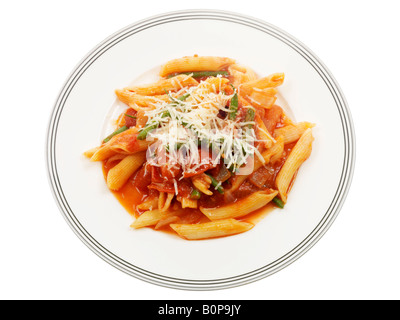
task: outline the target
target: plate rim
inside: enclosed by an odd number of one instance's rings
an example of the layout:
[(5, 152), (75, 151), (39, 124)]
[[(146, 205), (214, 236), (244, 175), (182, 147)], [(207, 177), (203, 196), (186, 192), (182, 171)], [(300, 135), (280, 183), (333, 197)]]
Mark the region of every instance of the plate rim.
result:
[[(296, 38), (276, 26), (257, 18), (230, 11), (220, 10), (194, 9), (167, 12), (149, 17), (131, 24), (112, 34), (92, 49), (76, 66), (67, 78), (58, 95), (48, 122), (46, 146), (47, 174), (52, 193), (61, 213), (72, 230), (89, 249), (109, 264), (134, 277), (153, 284), (171, 288), (189, 290), (214, 290), (240, 286), (262, 279), (279, 271), (297, 260), (316, 244), (321, 237), (327, 232), (339, 213), (347, 196), (353, 177), (355, 162), (355, 134), (353, 122), (347, 102), (340, 87), (331, 73), (319, 58), (306, 46)], [(288, 45), (306, 59), (326, 84), (332, 95), (339, 113), (343, 129), (344, 147), (342, 174), (330, 206), (317, 226), (293, 249), (274, 261), (258, 269), (235, 276), (211, 280), (182, 279), (158, 274), (133, 265), (109, 251), (87, 232), (84, 227), (75, 216), (64, 195), (58, 178), (55, 153), (57, 126), (65, 103), (75, 84), (95, 60), (114, 45), (128, 37), (143, 30), (162, 24), (179, 21), (209, 19), (236, 23), (262, 31), (274, 37)]]

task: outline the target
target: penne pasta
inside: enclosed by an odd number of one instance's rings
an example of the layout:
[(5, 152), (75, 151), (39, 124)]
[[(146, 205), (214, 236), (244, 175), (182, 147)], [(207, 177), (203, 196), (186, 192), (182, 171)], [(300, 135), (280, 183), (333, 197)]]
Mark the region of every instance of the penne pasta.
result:
[(160, 194), (158, 200), (158, 207), (161, 212), (166, 212), (170, 207), (172, 200), (174, 197), (174, 193), (172, 193), (160, 192)]
[(297, 171), (303, 162), (310, 156), (312, 149), (312, 144), (313, 140), (312, 131), (309, 127), (302, 135), (292, 150), (278, 174), (276, 178), (276, 186), (279, 192), (279, 196), (285, 204), (287, 201), (287, 195), (289, 187)]
[(192, 208), (196, 209), (198, 206), (197, 201), (196, 199), (192, 199), (184, 197), (183, 198), (182, 196), (181, 201), (182, 208)]
[(104, 144), (98, 148), (93, 154), (90, 159), (92, 161), (101, 161), (106, 160), (115, 155), (116, 153), (110, 146), (109, 144)]
[(204, 194), (209, 195), (213, 195), (213, 192), (210, 190), (209, 189), (211, 185), (211, 178), (205, 174), (203, 173), (202, 173), (192, 177), (191, 180), (193, 184), (198, 190)]
[(197, 86), (198, 82), (190, 76), (186, 75), (178, 75), (169, 79), (163, 79), (155, 83), (139, 86), (134, 86), (126, 88), (131, 91), (140, 95), (151, 96), (156, 96), (163, 95), (167, 92), (172, 91), (178, 91), (185, 87)]
[(250, 223), (238, 221), (234, 219), (224, 219), (198, 224), (170, 224), (170, 226), (177, 234), (186, 239), (190, 240), (194, 240), (207, 239), (226, 236), (245, 232), (251, 229), (254, 225)]
[(243, 84), (239, 87), (241, 93), (247, 95), (252, 93), (252, 91), (256, 90), (262, 90), (268, 88), (275, 88), (283, 84), (284, 80), (284, 73), (275, 73), (265, 77), (247, 82)]
[(299, 123), (287, 125), (283, 127), (275, 129), (274, 135), (282, 135), (284, 139), (284, 143), (287, 144), (298, 140), (305, 131), (310, 128), (313, 128), (315, 125), (309, 122), (299, 122)]
[(251, 69), (247, 67), (237, 64), (233, 64), (229, 66), (228, 70), (231, 77), (233, 86), (237, 87), (243, 83), (255, 80), (258, 78), (255, 72)]
[(170, 97), (166, 94), (156, 95), (152, 96), (139, 94), (128, 89), (126, 88), (121, 90), (119, 89), (115, 90), (118, 99), (129, 106), (138, 111), (144, 108), (147, 109), (153, 109), (155, 104), (170, 101)]
[(142, 210), (147, 210), (145, 211), (151, 210), (158, 209), (158, 197), (152, 196), (150, 196), (144, 201), (136, 206), (137, 209)]
[(198, 71), (216, 71), (221, 70), (227, 67), (235, 62), (233, 59), (224, 57), (200, 56), (188, 56), (182, 58), (170, 60), (162, 66), (159, 75), (163, 77), (176, 73), (180, 73)]
[(205, 215), (211, 220), (216, 220), (230, 218), (236, 218), (244, 216), (267, 205), (278, 193), (276, 190), (270, 193), (265, 191), (258, 191), (245, 198), (239, 200), (233, 203), (222, 206), (215, 208), (210, 208), (200, 207), (200, 211)]
[(165, 217), (165, 213), (158, 209), (154, 209), (156, 210), (150, 210), (143, 213), (130, 225), (131, 227), (136, 229), (155, 225), (164, 217)]
[(126, 154), (122, 154), (118, 153), (119, 154), (116, 154), (106, 160), (106, 162), (107, 166), (108, 166), (117, 161), (120, 161), (126, 157)]
[(131, 155), (127, 156), (116, 165), (108, 171), (107, 178), (107, 185), (109, 189), (113, 190), (117, 190), (121, 188), (126, 182), (142, 165), (146, 159), (146, 152), (142, 152)]
[(284, 140), (283, 136), (278, 136), (276, 139), (276, 143), (268, 150), (264, 156), (264, 159), (269, 158), (269, 163), (274, 164), (278, 161), (283, 157), (284, 149)]
[[(164, 220), (169, 220), (171, 216), (172, 217), (177, 216), (177, 217), (181, 216), (184, 212), (185, 211), (181, 209), (175, 210), (171, 208), (173, 210), (169, 210), (164, 212), (158, 209), (149, 210), (142, 213), (138, 218), (137, 216), (136, 220), (129, 226), (136, 229), (146, 227), (155, 226), (159, 223)], [(158, 227), (162, 227), (159, 224)]]
[[(274, 103), (276, 102), (277, 96), (276, 98), (277, 90), (274, 88), (266, 88), (264, 89), (260, 89), (256, 90), (254, 89), (247, 95), (245, 97), (249, 102), (255, 106), (261, 107), (267, 109), (271, 108)], [(242, 93), (243, 95), (243, 90)]]
[(90, 158), (101, 148), (99, 147), (96, 147), (92, 148), (84, 152), (83, 155), (88, 158)]
[(162, 228), (174, 222), (176, 222), (180, 219), (179, 216), (175, 215), (171, 215), (160, 219), (157, 223), (154, 228), (157, 230)]

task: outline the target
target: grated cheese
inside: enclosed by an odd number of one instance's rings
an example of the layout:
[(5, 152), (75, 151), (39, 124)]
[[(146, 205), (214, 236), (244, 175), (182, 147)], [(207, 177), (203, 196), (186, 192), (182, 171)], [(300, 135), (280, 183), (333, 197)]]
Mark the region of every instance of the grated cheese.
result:
[(152, 164), (161, 166), (166, 164), (170, 167), (178, 165), (183, 169), (181, 180), (185, 173), (195, 173), (200, 166), (209, 163), (210, 159), (201, 159), (198, 151), (199, 147), (199, 140), (207, 148), (212, 147), (212, 162), (216, 164), (223, 160), (227, 167), (235, 170), (247, 163), (247, 158), (255, 154), (263, 159), (254, 144), (257, 140), (254, 129), (247, 128), (248, 124), (255, 125), (255, 121), (240, 122), (227, 119), (222, 119), (217, 116), (220, 110), (231, 112), (226, 107), (227, 103), (232, 99), (233, 95), (227, 95), (221, 92), (221, 81), (219, 81), (219, 90), (213, 85), (213, 92), (201, 90), (203, 81), (196, 87), (184, 87), (179, 83), (181, 88), (180, 95), (189, 95), (190, 99), (183, 101), (173, 97), (169, 94), (171, 102), (159, 101), (154, 101), (151, 108), (144, 113), (149, 118), (146, 125), (157, 125), (158, 128), (148, 133), (147, 138), (158, 142), (152, 145), (155, 153), (168, 153), (167, 161), (163, 161), (159, 158), (153, 158)]

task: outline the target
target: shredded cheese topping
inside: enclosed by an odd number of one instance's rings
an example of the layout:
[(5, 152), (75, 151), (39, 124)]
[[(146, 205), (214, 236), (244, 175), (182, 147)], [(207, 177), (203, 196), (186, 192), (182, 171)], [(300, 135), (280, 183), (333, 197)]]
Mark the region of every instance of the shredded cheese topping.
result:
[[(228, 113), (233, 111), (226, 107), (233, 96), (225, 94), (221, 89), (221, 77), (217, 77), (220, 79), (218, 89), (213, 83), (212, 90), (202, 90), (204, 86), (204, 80), (197, 87), (183, 88), (179, 92), (181, 99), (175, 98), (168, 92), (171, 102), (156, 101), (152, 104), (153, 108), (144, 112), (148, 119), (145, 127), (153, 125), (155, 129), (149, 132), (146, 139), (155, 141), (148, 150), (148, 160), (151, 164), (160, 166), (166, 164), (171, 168), (178, 166), (182, 167), (182, 178), (186, 174), (194, 173), (201, 166), (211, 162), (216, 166), (222, 159), (227, 167), (234, 171), (247, 163), (248, 157), (256, 154), (263, 160), (254, 144), (256, 137), (254, 129), (255, 121), (242, 122), (234, 120), (224, 119), (217, 116), (220, 110)], [(201, 157), (199, 150), (200, 145), (205, 150), (211, 149), (211, 157)]]

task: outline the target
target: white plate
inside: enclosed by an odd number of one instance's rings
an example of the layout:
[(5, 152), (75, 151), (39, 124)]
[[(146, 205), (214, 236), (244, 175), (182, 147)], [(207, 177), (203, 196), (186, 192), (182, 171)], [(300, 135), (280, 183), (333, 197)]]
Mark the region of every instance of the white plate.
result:
[[(49, 178), (58, 205), (67, 222), (79, 238), (94, 252), (113, 266), (135, 277), (158, 285), (181, 289), (200, 290), (222, 289), (252, 282), (273, 274), (296, 260), (315, 244), (327, 230), (339, 212), (350, 185), (354, 163), (354, 133), (350, 114), (343, 95), (333, 77), (317, 57), (296, 39), (268, 23), (235, 13), (203, 10), (166, 13), (133, 24), (109, 37), (86, 56), (71, 74), (61, 91), (50, 120), (47, 145)], [(142, 83), (154, 77), (160, 65), (171, 59), (193, 54), (231, 57), (250, 67), (263, 76), (276, 72), (285, 72), (285, 84), (279, 88), (282, 104), (293, 111), (296, 120), (316, 123), (314, 130), (315, 140), (311, 156), (301, 168), (284, 210), (273, 210), (249, 232), (230, 237), (198, 241), (186, 241), (174, 235), (148, 229), (132, 230), (129, 226), (133, 219), (106, 187), (100, 164), (88, 161), (81, 153), (97, 145), (106, 134), (112, 130), (111, 121), (119, 107), (113, 91), (135, 81)]]

